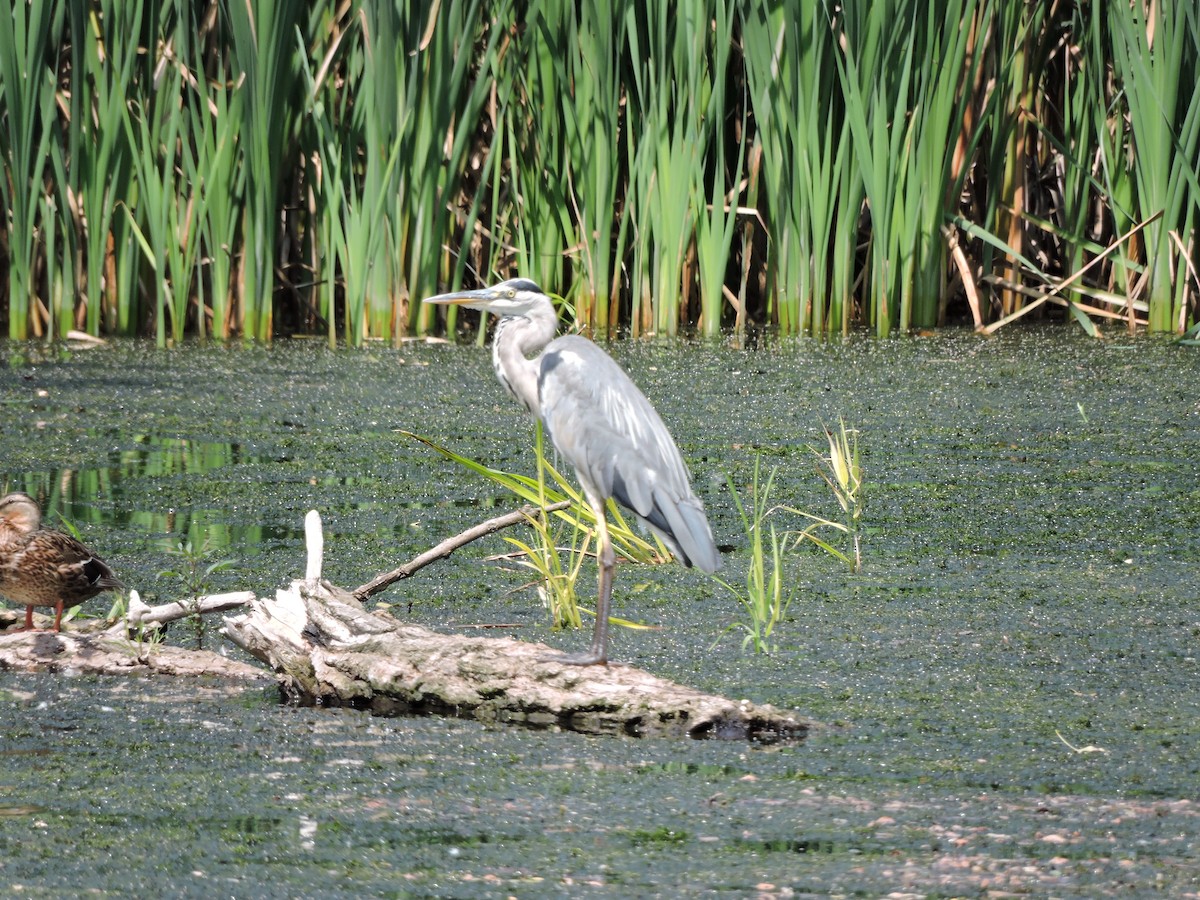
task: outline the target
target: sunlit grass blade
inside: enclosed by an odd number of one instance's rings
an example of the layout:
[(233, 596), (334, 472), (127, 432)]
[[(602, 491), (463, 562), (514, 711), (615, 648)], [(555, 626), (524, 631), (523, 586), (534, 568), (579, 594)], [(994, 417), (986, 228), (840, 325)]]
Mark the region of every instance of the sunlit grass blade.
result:
[(548, 523), (543, 516), (529, 517), (529, 524), (539, 539), (536, 546), (512, 537), (505, 537), (506, 541), (517, 548), (523, 558), (518, 563), (537, 573), (542, 582), (538, 589), (544, 603), (551, 615), (553, 628), (580, 628), (582, 623), (576, 588), (591, 533), (586, 531), (576, 532), (577, 543), (567, 551), (573, 561), (566, 567), (562, 566), (561, 556)]
[[(593, 529), (595, 524), (595, 517), (582, 495), (565, 477), (545, 460), (544, 465), (555, 486), (551, 487), (537, 478), (497, 470), (442, 446), (423, 436), (403, 430), (399, 434), (421, 442), (446, 458), (456, 462), (510, 491), (526, 502), (544, 507), (566, 500), (571, 501), (571, 508), (554, 512), (556, 517), (574, 527)], [(606, 508), (609, 533), (615, 550), (629, 560), (639, 562), (661, 562), (671, 558), (657, 539), (652, 543), (633, 531), (616, 505), (610, 500)]]
[[(840, 419), (837, 431), (824, 427), (828, 450), (827, 455), (810, 447), (818, 461), (818, 470), (828, 485), (843, 513), (842, 522), (837, 522), (788, 506), (778, 507), (810, 520), (811, 524), (798, 533), (796, 545), (808, 540), (848, 565), (852, 572), (860, 572), (862, 567), (861, 537), (862, 523), (866, 506), (865, 489), (865, 477), (859, 450), (857, 430), (847, 428), (844, 419)], [(830, 527), (849, 535), (851, 542), (851, 551), (848, 555), (816, 535), (816, 528)]]
[(788, 578), (784, 562), (784, 542), (778, 534), (773, 523), (767, 523), (771, 511), (770, 498), (776, 472), (774, 468), (763, 481), (760, 476), (760, 458), (756, 456), (753, 474), (751, 503), (748, 509), (730, 476), (728, 485), (748, 543), (750, 554), (743, 586), (736, 586), (720, 578), (714, 579), (732, 593), (748, 618), (729, 625), (724, 631), (737, 630), (744, 632), (743, 648), (750, 646), (755, 652), (768, 653), (772, 651), (771, 636), (776, 628), (784, 619), (796, 592), (795, 583)]

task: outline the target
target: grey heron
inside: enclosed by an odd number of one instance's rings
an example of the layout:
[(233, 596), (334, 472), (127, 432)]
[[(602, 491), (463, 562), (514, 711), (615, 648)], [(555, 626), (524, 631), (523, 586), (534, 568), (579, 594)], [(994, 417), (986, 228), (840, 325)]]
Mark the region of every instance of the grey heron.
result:
[(720, 558), (701, 502), (692, 491), (689, 474), (678, 448), (654, 407), (617, 363), (601, 348), (581, 335), (556, 336), (557, 316), (549, 297), (531, 280), (517, 277), (483, 289), (458, 291), (427, 298), (426, 303), (463, 306), (499, 316), (493, 339), (493, 366), (498, 379), (510, 395), (541, 421), (558, 453), (571, 464), (596, 519), (599, 578), (595, 625), (590, 649), (583, 654), (553, 658), (574, 665), (606, 664), (614, 557), (606, 521), (605, 503), (612, 496), (661, 539), (682, 563), (712, 574), (720, 567)]

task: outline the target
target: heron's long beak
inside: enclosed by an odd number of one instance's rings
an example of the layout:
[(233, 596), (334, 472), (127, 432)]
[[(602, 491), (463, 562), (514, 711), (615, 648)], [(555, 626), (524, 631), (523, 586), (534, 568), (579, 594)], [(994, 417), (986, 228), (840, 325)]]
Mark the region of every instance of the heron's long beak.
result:
[(464, 306), (483, 309), (490, 303), (496, 299), (496, 293), (492, 287), (475, 290), (451, 292), (433, 296), (423, 299), (424, 303), (439, 305), (451, 305)]

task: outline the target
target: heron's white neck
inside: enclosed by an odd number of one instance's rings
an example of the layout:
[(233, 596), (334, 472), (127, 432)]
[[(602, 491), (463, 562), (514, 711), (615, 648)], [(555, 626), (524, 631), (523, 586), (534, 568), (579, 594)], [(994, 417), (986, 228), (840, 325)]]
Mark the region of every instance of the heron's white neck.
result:
[(534, 306), (518, 316), (503, 316), (497, 324), (493, 341), (493, 366), (498, 378), (507, 391), (535, 416), (540, 416), (540, 405), (538, 387), (538, 357), (555, 335), (558, 319), (549, 300)]

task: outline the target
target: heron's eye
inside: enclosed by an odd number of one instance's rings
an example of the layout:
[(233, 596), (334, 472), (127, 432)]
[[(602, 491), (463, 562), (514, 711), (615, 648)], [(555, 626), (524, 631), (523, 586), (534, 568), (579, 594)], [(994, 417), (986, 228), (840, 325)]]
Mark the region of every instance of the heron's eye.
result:
[(507, 292), (507, 296), (510, 298), (514, 298), (515, 296), (515, 290), (514, 290), (510, 288)]

